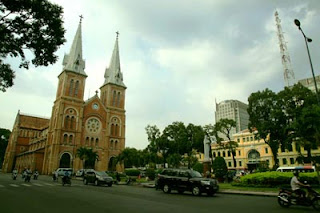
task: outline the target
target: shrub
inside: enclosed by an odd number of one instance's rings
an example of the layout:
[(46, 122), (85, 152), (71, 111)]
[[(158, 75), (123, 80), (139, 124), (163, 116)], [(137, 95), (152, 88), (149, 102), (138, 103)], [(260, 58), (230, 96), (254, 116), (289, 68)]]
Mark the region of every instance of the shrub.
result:
[(154, 169), (147, 169), (146, 171), (146, 175), (150, 180), (154, 180), (155, 179), (155, 175), (156, 173)]
[[(289, 186), (290, 184), (291, 179), (294, 175), (290, 172), (277, 172), (274, 171), (270, 172), (266, 172), (250, 174), (241, 177), (240, 182), (232, 184), (234, 185), (241, 186), (257, 187), (261, 186), (268, 187), (272, 187)], [(301, 173), (299, 176), (299, 180), (302, 182), (307, 181), (309, 185), (310, 184), (318, 184), (317, 176), (315, 172), (311, 173)]]
[(125, 169), (125, 171), (126, 175), (131, 176), (139, 176), (140, 174), (140, 170), (136, 169)]
[(226, 163), (223, 157), (216, 157), (214, 161), (213, 162), (213, 166), (212, 164), (213, 169), (213, 173), (214, 173), (216, 178), (224, 178), (226, 175), (228, 171)]
[(196, 163), (193, 167), (192, 166), (193, 170), (200, 172), (198, 173), (203, 173), (203, 164), (198, 162), (199, 163)]

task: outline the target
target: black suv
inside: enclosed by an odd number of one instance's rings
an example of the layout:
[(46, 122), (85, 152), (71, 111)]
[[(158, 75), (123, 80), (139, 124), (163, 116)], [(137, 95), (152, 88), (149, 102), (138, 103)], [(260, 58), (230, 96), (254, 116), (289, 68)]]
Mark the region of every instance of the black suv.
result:
[(203, 178), (199, 172), (193, 170), (187, 169), (164, 169), (158, 176), (156, 180), (156, 188), (161, 189), (166, 193), (170, 193), (172, 189), (173, 190), (177, 190), (179, 193), (183, 193), (185, 191), (191, 191), (193, 195), (201, 195), (201, 193), (206, 192), (208, 196), (213, 196), (219, 189), (218, 183), (215, 179), (209, 178)]
[(109, 176), (104, 172), (94, 171), (96, 170), (91, 169), (90, 170), (86, 170), (83, 178), (83, 182), (86, 186), (89, 183), (95, 183), (93, 184), (97, 186), (97, 185), (106, 184), (111, 187), (113, 183), (113, 178)]

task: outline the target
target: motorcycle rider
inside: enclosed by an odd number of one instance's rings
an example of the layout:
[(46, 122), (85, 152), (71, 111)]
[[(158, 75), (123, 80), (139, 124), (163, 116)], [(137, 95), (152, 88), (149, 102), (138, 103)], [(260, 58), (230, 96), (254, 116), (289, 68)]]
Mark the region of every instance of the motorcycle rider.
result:
[(12, 176), (14, 180), (15, 180), (18, 174), (18, 172), (16, 168), (14, 168), (12, 172)]
[(33, 176), (34, 174), (34, 180), (37, 180), (39, 175), (39, 173), (37, 169), (35, 169)]
[(66, 183), (69, 181), (70, 175), (68, 171), (69, 170), (66, 170), (63, 177), (63, 181)]
[(305, 198), (306, 196), (306, 192), (300, 188), (303, 187), (310, 187), (310, 185), (307, 185), (302, 183), (298, 180), (299, 174), (299, 172), (298, 171), (294, 171), (294, 175), (291, 179), (291, 183), (290, 181), (292, 191), (298, 196), (298, 198), (306, 199)]

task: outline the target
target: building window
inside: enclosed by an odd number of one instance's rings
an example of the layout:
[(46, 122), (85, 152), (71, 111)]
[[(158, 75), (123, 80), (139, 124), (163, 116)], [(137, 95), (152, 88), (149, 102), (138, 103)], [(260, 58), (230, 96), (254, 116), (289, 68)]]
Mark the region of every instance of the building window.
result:
[(71, 79), (69, 87), (69, 95), (71, 96), (73, 95), (72, 91), (73, 93), (73, 85), (74, 81), (75, 80)]
[(99, 144), (99, 140), (100, 139), (96, 138), (96, 146), (100, 145)]
[(251, 141), (253, 141), (253, 137), (251, 135), (250, 140)]
[(86, 146), (90, 145), (89, 144), (89, 137), (86, 137)]
[(94, 145), (94, 138), (91, 138), (91, 143), (90, 144), (92, 148)]
[(218, 153), (218, 157), (221, 157), (221, 153), (219, 151)]
[(269, 166), (269, 160), (266, 160), (267, 165)]
[(238, 138), (237, 137), (237, 142), (240, 143), (240, 139)]
[(285, 148), (284, 144), (281, 144), (281, 152), (285, 152)]
[(65, 121), (65, 127), (67, 130), (69, 123), (69, 116), (66, 116)]
[(294, 164), (295, 162), (294, 158), (290, 158), (290, 164)]
[(241, 155), (241, 151), (239, 149), (238, 153), (240, 157)]
[(242, 167), (242, 161), (239, 161), (239, 166)]
[(232, 156), (231, 155), (231, 152), (229, 150), (228, 152), (228, 157)]
[(79, 81), (76, 81), (75, 86), (75, 96), (79, 95), (78, 94), (79, 85)]
[(226, 157), (225, 151), (222, 152), (223, 157)]
[(69, 144), (72, 144), (73, 139), (73, 135), (70, 135), (69, 138)]
[(246, 138), (243, 138), (243, 142), (246, 142)]
[(265, 148), (265, 153), (268, 154), (268, 148)]
[(116, 91), (113, 91), (113, 97), (112, 102), (112, 106), (115, 106), (116, 102)]
[(289, 144), (288, 145), (288, 151), (291, 152), (293, 151), (293, 148), (291, 143)]
[(213, 153), (213, 157), (215, 158), (216, 157), (216, 153), (214, 151)]
[(64, 134), (63, 143), (66, 144), (67, 142), (67, 136), (68, 138), (67, 134)]
[(283, 165), (286, 165), (287, 164), (287, 160), (288, 159), (284, 158), (282, 160)]
[(111, 124), (111, 135), (114, 135), (115, 130), (113, 129), (115, 128), (114, 124)]
[(120, 105), (120, 92), (118, 92), (117, 99), (117, 107), (121, 106)]
[(115, 134), (113, 135), (118, 136), (118, 131), (119, 127), (117, 123), (115, 126)]
[(111, 140), (110, 144), (110, 148), (113, 149), (113, 140)]
[(229, 163), (228, 161), (228, 167), (231, 167), (232, 166), (230, 161)]
[(300, 152), (301, 150), (301, 149), (300, 145), (296, 143), (295, 146), (296, 144), (296, 151)]
[(73, 129), (74, 121), (74, 117), (72, 115), (70, 123), (70, 129)]

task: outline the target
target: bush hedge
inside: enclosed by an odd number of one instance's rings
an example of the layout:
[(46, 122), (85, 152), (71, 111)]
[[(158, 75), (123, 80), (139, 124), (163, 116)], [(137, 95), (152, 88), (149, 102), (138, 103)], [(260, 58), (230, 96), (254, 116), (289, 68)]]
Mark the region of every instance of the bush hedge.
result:
[[(290, 186), (290, 182), (292, 177), (293, 177), (293, 173), (289, 172), (279, 172), (274, 171), (270, 172), (266, 172), (249, 174), (241, 177), (239, 182), (231, 184), (233, 185), (238, 186), (261, 187), (261, 186), (268, 187), (273, 187)], [(314, 184), (318, 184), (318, 181), (316, 172), (312, 172), (314, 173), (300, 173), (299, 176), (299, 180), (302, 182), (307, 181), (307, 183), (312, 185)]]
[(147, 169), (145, 175), (146, 173), (146, 178), (147, 176), (150, 180), (154, 180), (155, 178), (156, 173), (154, 169)]
[(126, 175), (131, 176), (139, 176), (140, 174), (140, 170), (136, 169), (125, 169), (125, 171)]

